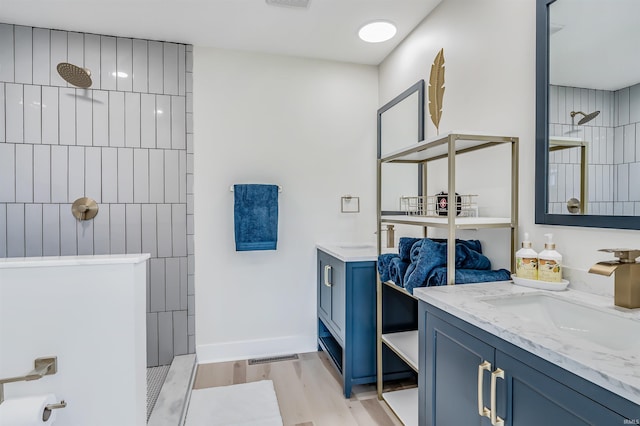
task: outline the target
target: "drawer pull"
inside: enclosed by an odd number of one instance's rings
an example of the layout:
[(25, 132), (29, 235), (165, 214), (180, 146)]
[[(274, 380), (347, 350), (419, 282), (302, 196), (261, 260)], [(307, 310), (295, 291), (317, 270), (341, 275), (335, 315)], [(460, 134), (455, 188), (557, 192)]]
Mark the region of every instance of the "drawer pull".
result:
[(332, 269), (331, 265), (325, 265), (324, 270), (324, 284), (328, 287), (332, 287), (332, 283), (329, 280), (329, 274), (331, 273)]
[(491, 417), (491, 411), (483, 405), (483, 383), (484, 371), (490, 371), (492, 365), (487, 361), (483, 361), (478, 367), (478, 415), (485, 417)]
[(498, 378), (504, 379), (504, 371), (498, 367), (496, 370), (491, 373), (491, 424), (494, 426), (504, 426), (504, 420), (497, 416), (496, 391), (496, 382)]

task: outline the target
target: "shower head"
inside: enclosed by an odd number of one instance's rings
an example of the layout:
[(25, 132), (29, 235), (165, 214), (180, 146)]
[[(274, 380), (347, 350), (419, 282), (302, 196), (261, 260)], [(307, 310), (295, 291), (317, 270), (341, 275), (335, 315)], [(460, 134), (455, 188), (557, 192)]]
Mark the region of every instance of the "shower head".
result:
[(583, 119), (582, 117), (578, 122), (578, 125), (582, 125), (590, 121), (599, 115), (600, 111), (595, 111), (591, 113), (587, 114), (581, 111), (571, 111), (570, 115), (572, 119), (572, 123), (573, 125), (573, 120), (575, 116), (575, 115), (579, 114), (583, 115)]
[(91, 77), (90, 78), (91, 73), (89, 69), (79, 67), (75, 65), (68, 63), (63, 62), (57, 65), (57, 70), (60, 76), (66, 81), (72, 85), (82, 88), (87, 88), (91, 86), (92, 82)]

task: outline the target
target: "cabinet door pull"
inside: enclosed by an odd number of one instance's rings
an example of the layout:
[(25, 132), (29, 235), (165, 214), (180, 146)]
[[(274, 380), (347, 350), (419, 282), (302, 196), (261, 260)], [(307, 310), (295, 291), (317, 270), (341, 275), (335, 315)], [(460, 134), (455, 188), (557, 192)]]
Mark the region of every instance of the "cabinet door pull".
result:
[(324, 270), (324, 284), (328, 287), (332, 287), (332, 283), (329, 280), (329, 274), (331, 273), (332, 269), (331, 265), (325, 265)]
[(491, 411), (483, 405), (483, 383), (484, 371), (491, 371), (491, 363), (485, 360), (478, 367), (478, 381), (477, 379), (478, 385), (478, 415), (485, 417), (491, 417)]
[(490, 409), (491, 417), (491, 424), (494, 426), (504, 426), (504, 420), (497, 416), (496, 391), (496, 382), (498, 377), (504, 380), (504, 370), (498, 368), (491, 373), (491, 411)]

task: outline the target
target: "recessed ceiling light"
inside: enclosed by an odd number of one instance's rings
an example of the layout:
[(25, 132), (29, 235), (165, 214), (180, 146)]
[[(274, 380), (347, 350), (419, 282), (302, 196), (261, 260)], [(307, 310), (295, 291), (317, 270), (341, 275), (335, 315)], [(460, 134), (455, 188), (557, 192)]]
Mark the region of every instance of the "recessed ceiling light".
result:
[(374, 21), (363, 26), (358, 33), (359, 37), (364, 41), (372, 43), (384, 42), (392, 38), (396, 34), (397, 30), (393, 23), (386, 21)]

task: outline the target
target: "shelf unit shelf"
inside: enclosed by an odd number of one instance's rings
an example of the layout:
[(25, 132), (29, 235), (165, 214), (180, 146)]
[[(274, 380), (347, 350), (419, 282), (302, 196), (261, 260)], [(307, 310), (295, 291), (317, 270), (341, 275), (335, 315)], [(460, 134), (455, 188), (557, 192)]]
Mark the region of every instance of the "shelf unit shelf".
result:
[[(455, 242), (457, 230), (502, 228), (510, 229), (511, 269), (515, 268), (515, 254), (518, 220), (518, 147), (519, 139), (515, 137), (463, 132), (449, 132), (383, 155), (377, 162), (377, 220), (378, 230), (384, 224), (397, 224), (418, 226), (423, 228), (425, 237), (427, 228), (447, 229), (447, 284), (451, 285), (455, 283)], [(390, 215), (383, 214), (381, 203), (382, 171), (382, 163), (422, 164), (422, 188), (427, 188), (427, 166), (429, 162), (437, 160), (447, 160), (447, 182), (448, 206), (456, 205), (455, 176), (456, 156), (503, 144), (511, 144), (511, 182), (510, 217), (456, 217), (456, 209), (449, 209), (446, 216), (422, 216), (409, 214), (403, 215), (396, 214)], [(392, 332), (397, 325), (387, 326), (383, 311), (386, 297), (403, 298), (394, 292), (389, 293), (386, 289), (392, 288), (417, 302), (416, 298), (404, 289), (391, 282), (381, 282), (378, 277), (377, 296), (378, 369), (377, 373), (379, 398), (383, 399), (405, 425), (418, 425), (418, 388), (388, 391), (384, 389), (382, 365), (383, 347), (388, 348), (418, 375), (426, 374), (418, 369), (419, 352), (417, 318), (415, 320), (416, 330)], [(378, 232), (378, 254), (382, 254), (382, 240)]]

